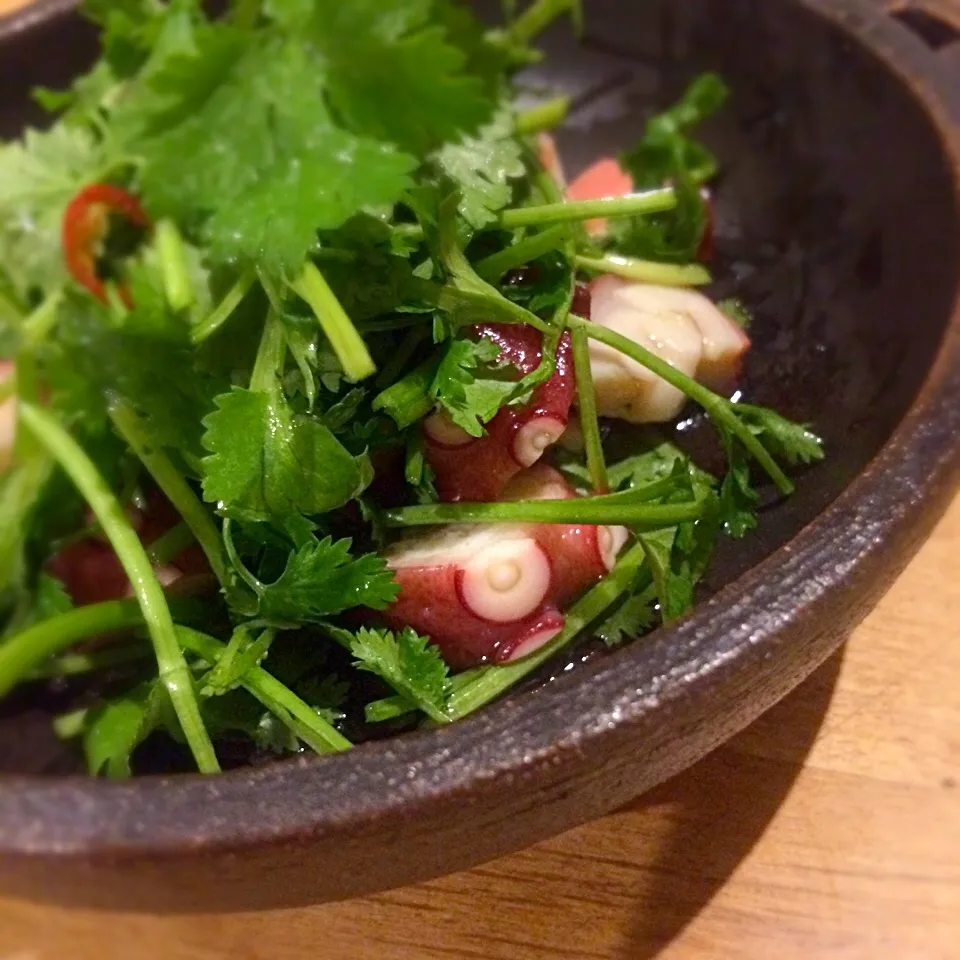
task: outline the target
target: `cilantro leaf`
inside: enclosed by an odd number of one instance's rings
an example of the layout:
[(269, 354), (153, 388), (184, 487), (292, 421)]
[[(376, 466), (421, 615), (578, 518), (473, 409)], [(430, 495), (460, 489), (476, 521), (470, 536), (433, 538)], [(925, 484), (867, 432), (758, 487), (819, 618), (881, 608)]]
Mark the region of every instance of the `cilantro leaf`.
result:
[(74, 604), (62, 581), (45, 572), (41, 572), (37, 580), (33, 598), (33, 605), (27, 616), (16, 624), (18, 631), (71, 610)]
[[(249, 35), (228, 60), (220, 49), (227, 71), (211, 77), (201, 45), (196, 56), (179, 64), (182, 88), (191, 91), (189, 111), (175, 111), (178, 122), (147, 137), (137, 148), (146, 160), (143, 176), (143, 194), (152, 213), (189, 223), (204, 219), (212, 257), (219, 261), (245, 260), (256, 262), (272, 273), (294, 273), (303, 261), (318, 229), (336, 229), (363, 207), (395, 203), (406, 190), (416, 161), (388, 144), (355, 136), (335, 126), (324, 103), (321, 66), (299, 41)], [(198, 99), (197, 86), (207, 94)]]
[(334, 541), (328, 537), (320, 541), (312, 540), (290, 555), (283, 573), (276, 582), (259, 587), (259, 615), (277, 622), (316, 621), (351, 608), (362, 606), (382, 610), (395, 599), (399, 590), (392, 573), (381, 558), (372, 554), (356, 557), (350, 555), (351, 540)]
[(465, 55), (467, 62), (466, 71), (480, 80), (488, 97), (495, 99), (504, 92), (505, 82), (517, 65), (528, 61), (519, 45), (506, 42), (502, 31), (488, 29), (469, 6), (454, 0), (435, 0), (433, 15), (442, 24), (447, 36)]
[(708, 225), (708, 212), (706, 202), (695, 183), (682, 171), (675, 176), (673, 186), (678, 199), (674, 210), (646, 217), (628, 218), (615, 222), (610, 234), (617, 252), (627, 256), (664, 262), (686, 264), (696, 260)]
[[(766, 408), (745, 404), (735, 404), (730, 408), (762, 443), (768, 454), (792, 464), (817, 462), (825, 457), (822, 442), (807, 426), (793, 422)], [(720, 433), (728, 463), (728, 472), (720, 489), (720, 512), (726, 533), (738, 540), (757, 527), (756, 511), (762, 499), (751, 483), (750, 462), (742, 442), (726, 426), (720, 426)]]
[(103, 703), (88, 714), (83, 735), (83, 747), (89, 772), (93, 775), (104, 775), (113, 779), (131, 777), (131, 761), (133, 752), (160, 723), (164, 710), (165, 690), (157, 679), (141, 684), (125, 694)]
[(616, 647), (645, 633), (654, 626), (655, 618), (654, 604), (656, 599), (652, 590), (645, 590), (628, 597), (595, 631), (596, 635), (610, 648)]
[(436, 474), (426, 459), (424, 452), (423, 437), (417, 430), (408, 434), (405, 464), (405, 478), (408, 485), (413, 488), (418, 503), (425, 504), (439, 502), (439, 496), (435, 487)]
[(753, 323), (753, 317), (750, 311), (742, 301), (734, 297), (719, 301), (716, 305), (718, 309), (722, 313), (743, 330), (749, 331)]
[(632, 175), (636, 189), (659, 187), (668, 182), (672, 183), (677, 195), (677, 207), (672, 211), (648, 217), (630, 218), (614, 222), (611, 228), (610, 239), (616, 249), (625, 254), (672, 262), (689, 262), (695, 258), (707, 227), (708, 206), (700, 191), (700, 185), (716, 175), (717, 160), (705, 146), (691, 136), (693, 128), (721, 107), (728, 97), (727, 87), (717, 75), (707, 73), (694, 80), (676, 105), (648, 120), (644, 137), (636, 147), (621, 156), (621, 165)]
[(356, 659), (355, 666), (382, 678), (396, 691), (435, 721), (446, 722), (444, 708), (449, 681), (449, 670), (438, 649), (409, 627), (397, 634), (390, 631), (363, 628), (352, 638), (350, 649)]
[(681, 524), (678, 529), (674, 547), (674, 569), (680, 571), (689, 586), (689, 591), (683, 605), (683, 611), (692, 607), (694, 602), (693, 589), (703, 577), (714, 554), (721, 529), (721, 510), (718, 496), (711, 491), (700, 519), (693, 523)]
[[(388, 145), (362, 139), (330, 127), (324, 135), (322, 145), (299, 159), (263, 170), (260, 179), (235, 198), (233, 207), (217, 209), (207, 226), (212, 258), (222, 262), (246, 259), (254, 260), (274, 274), (293, 270), (305, 257), (318, 229), (334, 229), (361, 207), (395, 202), (402, 194), (414, 163)], [(320, 127), (323, 121), (317, 116), (314, 123)]]
[(643, 452), (626, 458), (608, 468), (608, 480), (613, 489), (635, 488), (659, 481), (674, 474), (693, 478), (694, 487), (705, 489), (712, 487), (716, 481), (710, 474), (700, 469), (672, 442), (664, 441)]
[(53, 465), (49, 457), (38, 451), (0, 477), (0, 609), (7, 608), (23, 598), (28, 576), (27, 543), (28, 535), (53, 471)]
[(702, 518), (693, 523), (683, 524), (675, 528), (638, 535), (638, 539), (644, 551), (648, 567), (653, 578), (653, 590), (659, 604), (659, 611), (664, 624), (685, 615), (694, 605), (696, 586), (702, 578), (715, 549), (719, 528), (719, 505), (716, 496), (712, 495)]
[(268, 754), (280, 755), (297, 752), (301, 747), (293, 729), (294, 723), (287, 713), (278, 707), (276, 713), (267, 710), (244, 689), (237, 689), (217, 696), (210, 696), (201, 701), (201, 710), (205, 725), (214, 738), (239, 734), (248, 738), (261, 750)]
[(460, 194), (459, 212), (472, 228), (479, 230), (494, 222), (498, 213), (510, 203), (514, 194), (513, 180), (523, 177), (526, 172), (523, 156), (523, 147), (513, 132), (514, 119), (512, 111), (502, 107), (493, 121), (474, 136), (469, 136), (443, 147), (436, 156), (436, 163), (443, 174), (450, 179)]
[(34, 88), (31, 92), (32, 97), (42, 109), (50, 113), (61, 113), (61, 119), (78, 127), (92, 124), (115, 96), (118, 89), (118, 78), (106, 60), (99, 60), (89, 72), (76, 78), (67, 90), (55, 90), (42, 87)]
[(689, 502), (692, 498), (701, 505), (701, 513), (697, 520), (662, 530), (636, 534), (644, 553), (647, 567), (652, 577), (654, 593), (658, 601), (661, 619), (667, 623), (687, 613), (693, 607), (696, 586), (702, 577), (714, 552), (720, 529), (720, 503), (714, 488), (714, 480), (685, 459), (679, 459), (674, 462), (670, 477), (675, 483), (674, 489), (661, 501), (665, 503)]
[(459, 199), (456, 193), (450, 193), (441, 200), (435, 188), (421, 190), (415, 200), (417, 214), (436, 259), (441, 262), (448, 275), (448, 282), (435, 293), (436, 305), (444, 312), (455, 327), (492, 322), (527, 323), (539, 330), (545, 330), (545, 324), (535, 314), (508, 299), (495, 287), (480, 277), (467, 257), (461, 242), (457, 211)]
[(108, 161), (107, 152), (87, 129), (61, 124), (44, 133), (28, 129), (20, 141), (0, 145), (0, 264), (12, 269), (10, 279), (21, 299), (27, 302), (30, 291), (36, 288), (48, 291), (66, 282), (68, 278), (61, 243), (62, 220), (67, 205), (80, 187), (100, 177)]
[(356, 249), (354, 259), (348, 263), (331, 263), (324, 266), (324, 274), (343, 308), (355, 322), (361, 322), (402, 309), (406, 312), (414, 312), (423, 288), (423, 282), (416, 277), (409, 259), (387, 252), (382, 246), (367, 245)]
[(509, 375), (516, 370), (508, 364), (499, 365), (500, 348), (487, 337), (478, 340), (456, 339), (451, 342), (437, 370), (431, 390), (433, 396), (439, 401), (454, 423), (474, 437), (481, 437), (484, 433), (483, 425), (491, 420), (516, 390), (516, 378)]
[(330, 723), (335, 724), (345, 716), (344, 711), (351, 685), (334, 674), (327, 673), (322, 676), (302, 680), (296, 687), (296, 693)]
[(721, 486), (720, 495), (720, 511), (724, 527), (728, 535), (735, 539), (740, 539), (756, 528), (758, 523), (756, 513), (761, 498), (751, 483), (749, 462), (743, 449), (735, 439), (724, 436), (724, 443), (727, 452), (728, 472)]
[(356, 133), (394, 143), (417, 156), (477, 129), (493, 112), (480, 80), (464, 72), (468, 60), (462, 51), (452, 44), (432, 16), (433, 0), (393, 0), (388, 5), (379, 0), (317, 0), (308, 33), (326, 60), (328, 92), (333, 107), (348, 128)]
[(303, 514), (310, 515), (328, 512), (358, 495), (365, 483), (361, 459), (353, 457), (318, 418), (294, 414), (280, 396), (236, 388), (215, 398), (216, 410), (204, 419), (203, 445), (210, 454), (203, 461), (203, 494), (208, 502), (218, 503), (225, 512), (248, 519), (267, 520)]
[(91, 426), (105, 415), (106, 396), (117, 393), (145, 418), (152, 441), (165, 448), (177, 451), (192, 470), (197, 467), (204, 451), (201, 445), (202, 419), (212, 408), (215, 395), (226, 386), (223, 381), (200, 372), (196, 355), (189, 347), (185, 321), (169, 313), (156, 287), (147, 295), (149, 281), (146, 274), (135, 274), (145, 304), (126, 315), (119, 329), (112, 321), (109, 311), (91, 298), (78, 295), (67, 300), (56, 339), (44, 353), (45, 370), (54, 387), (55, 406), (70, 420), (83, 419)]
[(278, 636), (277, 640), (271, 647), (265, 666), (272, 676), (285, 685), (332, 723), (341, 718), (350, 690), (350, 684), (330, 670), (328, 647), (315, 642), (315, 636), (301, 632), (288, 632)]
[(228, 75), (234, 61), (242, 55), (246, 45), (246, 36), (228, 24), (210, 25), (197, 16), (195, 10), (185, 9), (183, 4), (171, 4), (147, 61), (135, 79), (128, 82), (111, 115), (112, 134), (127, 143), (169, 129), (187, 119), (194, 110), (200, 109), (216, 88)]
[(100, 40), (104, 61), (118, 77), (130, 77), (147, 61), (168, 17), (181, 15), (198, 6), (193, 0), (179, 0), (175, 3), (164, 5), (152, 3), (147, 0), (85, 0), (83, 7), (84, 14), (101, 27)]
[(665, 623), (675, 618), (681, 613), (685, 612), (686, 606), (676, 592), (676, 579), (672, 566), (672, 558), (677, 532), (676, 527), (644, 534), (639, 534), (637, 538), (644, 550), (647, 565), (652, 575), (662, 617)]
[(695, 182), (699, 183), (711, 179), (717, 171), (717, 160), (708, 149), (690, 136), (693, 129), (719, 110), (728, 99), (729, 89), (717, 74), (706, 73), (693, 80), (676, 105), (648, 119), (644, 136), (638, 145), (621, 157), (622, 166), (634, 177), (637, 188), (659, 186), (682, 170)]
[(793, 422), (768, 408), (746, 404), (738, 404), (735, 411), (748, 424), (774, 456), (792, 465), (809, 464), (823, 460), (825, 455), (822, 440), (806, 425)]

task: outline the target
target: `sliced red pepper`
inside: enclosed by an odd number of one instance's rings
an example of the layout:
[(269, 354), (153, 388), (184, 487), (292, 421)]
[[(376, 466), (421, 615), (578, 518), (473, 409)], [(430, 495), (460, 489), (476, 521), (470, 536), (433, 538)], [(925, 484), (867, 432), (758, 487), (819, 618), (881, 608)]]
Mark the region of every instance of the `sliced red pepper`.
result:
[[(83, 188), (69, 203), (64, 216), (62, 231), (62, 243), (67, 266), (72, 276), (102, 302), (108, 302), (106, 285), (97, 272), (97, 257), (99, 248), (108, 231), (110, 214), (118, 214), (134, 225), (146, 229), (150, 227), (150, 221), (135, 195), (115, 185), (95, 183)], [(119, 295), (126, 306), (132, 309), (132, 302), (126, 283), (118, 286)]]

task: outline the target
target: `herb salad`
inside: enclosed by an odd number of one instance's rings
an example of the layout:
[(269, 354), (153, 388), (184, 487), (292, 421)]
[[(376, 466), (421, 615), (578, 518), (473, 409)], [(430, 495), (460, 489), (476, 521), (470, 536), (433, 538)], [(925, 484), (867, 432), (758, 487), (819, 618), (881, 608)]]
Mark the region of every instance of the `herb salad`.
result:
[[(731, 400), (750, 344), (742, 305), (713, 303), (695, 288), (709, 284), (713, 226), (709, 187), (718, 165), (694, 131), (727, 97), (720, 77), (700, 76), (675, 107), (650, 119), (636, 147), (568, 182), (550, 135), (570, 107), (562, 97), (519, 111), (511, 77), (540, 58), (536, 37), (558, 19), (582, 20), (577, 0), (533, 0), (492, 30), (454, 0), (237, 0), (213, 20), (196, 0), (87, 0), (85, 11), (102, 29), (102, 58), (68, 90), (35, 92), (56, 121), (0, 148), (0, 311), (5, 362), (0, 510), (0, 693), (58, 683), (70, 693), (55, 730), (82, 743), (90, 773), (118, 777), (140, 770), (141, 745), (162, 739), (178, 764), (209, 773), (256, 756), (348, 750), (357, 741), (423, 724), (447, 724), (493, 701), (585, 635), (614, 647), (688, 611), (720, 536), (745, 537), (756, 525), (760, 483), (790, 495), (788, 468), (823, 458), (818, 437), (769, 409)], [(672, 423), (690, 401), (704, 411), (726, 454), (725, 474), (712, 476), (650, 425)], [(616, 421), (634, 425), (629, 458), (612, 457)]]

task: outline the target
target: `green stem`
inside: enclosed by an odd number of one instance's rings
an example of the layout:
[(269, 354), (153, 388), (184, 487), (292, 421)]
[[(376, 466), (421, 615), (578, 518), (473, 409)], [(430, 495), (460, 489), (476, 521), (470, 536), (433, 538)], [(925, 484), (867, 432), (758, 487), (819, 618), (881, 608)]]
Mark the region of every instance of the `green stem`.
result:
[(28, 349), (32, 348), (45, 341), (56, 323), (64, 296), (63, 289), (57, 289), (47, 296), (43, 301), (24, 321), (21, 328), (21, 332), (24, 344)]
[[(369, 723), (380, 723), (413, 713), (419, 708), (407, 698), (401, 695), (396, 695), (366, 704), (364, 712), (365, 720)], [(447, 722), (446, 716), (443, 723)]]
[(251, 377), (249, 388), (252, 392), (273, 395), (278, 388), (278, 379), (282, 371), (287, 347), (286, 332), (282, 321), (272, 307), (267, 314)]
[[(24, 320), (20, 329), (21, 341), (13, 374), (8, 379), (8, 385), (14, 389), (22, 401), (38, 402), (40, 391), (37, 370), (36, 352), (38, 347), (48, 339), (60, 315), (60, 307), (64, 298), (63, 288), (58, 288), (48, 295)], [(18, 427), (15, 432), (14, 445), (15, 460), (22, 464), (37, 457), (42, 460), (50, 460), (46, 454), (40, 455), (39, 442), (29, 431), (25, 432)]]
[[(510, 230), (524, 227), (545, 226), (561, 223), (575, 223), (598, 218), (621, 218), (669, 211), (676, 208), (677, 202), (675, 191), (670, 187), (655, 189), (622, 197), (611, 197), (585, 201), (570, 201), (514, 208), (503, 211), (487, 230), (503, 229)], [(425, 236), (420, 224), (398, 224), (393, 227), (395, 232), (410, 239), (421, 239)]]
[(632, 340), (614, 331), (572, 315), (569, 323), (574, 329), (584, 328), (590, 338), (604, 343), (636, 361), (679, 390), (702, 407), (712, 421), (724, 430), (735, 436), (774, 482), (781, 495), (790, 495), (796, 488), (753, 432), (738, 416), (732, 403), (687, 376), (663, 359)]
[(347, 378), (356, 383), (376, 373), (376, 368), (365, 343), (320, 271), (313, 263), (308, 262), (290, 286), (313, 310), (342, 367)]
[(569, 12), (579, 27), (581, 18), (581, 0), (536, 0), (507, 28), (510, 39), (518, 45), (525, 46), (552, 24), (557, 18)]
[[(695, 502), (650, 505), (648, 491), (642, 488), (615, 494), (561, 501), (529, 501), (477, 504), (431, 504), (387, 510), (383, 514), (384, 523), (392, 527), (406, 527), (451, 524), (500, 523), (591, 524), (619, 524), (647, 530), (655, 530), (698, 519), (702, 514), (702, 504)], [(662, 492), (659, 486), (654, 495), (659, 496)]]
[(277, 315), (282, 317), (284, 313), (283, 293), (275, 280), (261, 266), (256, 269), (256, 276), (268, 300), (269, 305)]
[[(243, 674), (240, 684), (267, 709), (288, 725), (295, 735), (319, 754), (344, 751), (352, 747), (351, 742), (341, 734), (316, 711), (263, 668), (254, 665)], [(227, 648), (225, 644), (207, 635), (186, 627), (176, 627), (179, 640), (184, 649), (214, 665)]]
[(165, 219), (157, 223), (155, 230), (155, 242), (160, 263), (165, 294), (168, 303), (175, 312), (186, 310), (195, 301), (195, 292), (187, 265), (186, 252), (181, 234), (172, 220)]
[(585, 330), (578, 328), (573, 331), (573, 353), (577, 387), (579, 415), (585, 446), (588, 470), (593, 491), (597, 494), (605, 494), (610, 489), (598, 418), (596, 396), (593, 379), (589, 349), (589, 341)]
[(256, 638), (250, 625), (240, 625), (234, 631), (223, 651), (216, 660), (202, 682), (202, 689), (212, 691), (216, 694), (226, 693), (251, 667), (257, 666), (268, 651), (276, 635), (276, 629), (268, 626)]
[(144, 626), (144, 616), (136, 599), (125, 599), (77, 608), (41, 622), (11, 637), (0, 644), (0, 700), (21, 682), (39, 668), (49, 658), (90, 637), (109, 634)]
[(524, 266), (549, 253), (555, 252), (569, 236), (569, 227), (563, 224), (559, 224), (523, 239), (499, 252), (493, 254), (478, 262), (474, 268), (477, 274), (487, 282), (496, 283), (507, 271)]
[(700, 264), (670, 264), (643, 260), (612, 254), (600, 257), (576, 256), (575, 261), (576, 266), (583, 270), (595, 273), (612, 275), (637, 282), (679, 287), (699, 286), (708, 284), (713, 280), (710, 272)]
[(608, 218), (628, 217), (674, 210), (677, 203), (676, 194), (672, 188), (661, 188), (622, 197), (608, 197), (595, 200), (571, 201), (510, 209), (503, 212), (497, 222), (500, 227), (507, 229), (586, 221), (597, 218)]
[(372, 410), (385, 413), (391, 417), (400, 429), (405, 429), (427, 416), (436, 404), (430, 392), (440, 359), (435, 356), (431, 356), (375, 398), (372, 403)]
[(489, 322), (496, 322), (526, 324), (545, 334), (555, 332), (551, 323), (540, 319), (537, 315), (502, 295), (496, 288), (490, 287), (489, 292), (459, 287), (451, 282), (437, 289), (435, 303), (441, 309), (455, 315), (462, 311), (475, 318), (470, 323)]
[(224, 555), (220, 533), (211, 515), (167, 454), (152, 443), (142, 421), (131, 407), (115, 397), (109, 407), (111, 419), (117, 431), (143, 464), (160, 489), (177, 511), (202, 549), (214, 574), (223, 586), (228, 585), (228, 570)]
[(191, 339), (194, 344), (199, 344), (204, 342), (221, 328), (230, 318), (250, 290), (255, 278), (255, 271), (247, 270), (239, 276), (233, 285), (220, 302), (208, 316), (194, 326), (191, 331)]
[[(551, 324), (557, 332), (555, 338), (545, 338), (544, 343), (545, 350), (549, 342), (554, 358), (560, 341), (567, 328), (567, 323), (576, 294), (577, 280), (573, 262), (576, 251), (576, 236), (586, 232), (582, 223), (564, 225), (565, 235), (560, 237), (560, 247), (568, 262), (570, 273), (568, 285), (563, 299), (554, 311)], [(525, 161), (532, 171), (533, 184), (548, 203), (563, 203), (565, 198), (561, 186), (551, 173), (545, 169), (536, 153), (527, 144), (524, 149)]]
[(460, 686), (450, 697), (445, 711), (451, 720), (457, 720), (471, 713), (500, 696), (566, 647), (584, 631), (599, 620), (620, 597), (634, 586), (645, 559), (642, 547), (634, 545), (622, 555), (611, 573), (573, 605), (567, 613), (563, 630), (549, 643), (531, 655), (516, 662), (502, 666), (480, 668), (474, 678)]
[(554, 129), (562, 124), (568, 115), (572, 100), (566, 96), (559, 96), (535, 107), (529, 109), (519, 114), (516, 119), (515, 129), (518, 136), (530, 136), (542, 132)]
[(200, 772), (211, 773), (220, 771), (216, 755), (201, 716), (190, 673), (175, 634), (173, 621), (164, 593), (141, 543), (116, 497), (80, 446), (49, 412), (28, 403), (20, 403), (19, 414), (21, 421), (56, 459), (91, 507), (131, 583), (154, 647), (160, 678), (168, 693)]
[(160, 566), (171, 563), (177, 559), (186, 549), (197, 541), (188, 523), (180, 522), (155, 540), (147, 548), (147, 553), (153, 565)]
[(550, 332), (550, 326), (529, 310), (507, 298), (495, 287), (479, 277), (460, 244), (457, 227), (457, 196), (451, 193), (440, 204), (437, 226), (438, 251), (440, 259), (450, 275), (450, 280), (438, 293), (438, 305), (447, 312), (456, 313), (465, 308), (469, 313), (486, 314), (485, 320), (502, 319), (506, 322), (525, 323), (543, 332)]
[(257, 597), (261, 597), (265, 590), (264, 586), (245, 566), (234, 544), (232, 533), (232, 521), (227, 517), (223, 523), (223, 536), (227, 557), (232, 567), (238, 575)]

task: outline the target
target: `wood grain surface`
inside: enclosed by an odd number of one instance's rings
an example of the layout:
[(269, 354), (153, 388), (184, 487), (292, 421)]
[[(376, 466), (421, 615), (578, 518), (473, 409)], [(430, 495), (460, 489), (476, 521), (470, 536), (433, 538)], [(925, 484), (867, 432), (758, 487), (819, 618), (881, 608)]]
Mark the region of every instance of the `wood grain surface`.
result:
[(157, 918), (76, 912), (0, 900), (0, 959), (5, 960), (448, 960), (648, 960), (956, 960), (960, 951), (960, 499), (925, 548), (847, 646), (801, 688), (740, 736), (683, 775), (618, 813), (531, 849), (472, 871), (370, 898), (303, 910), (248, 915)]
[[(72, 912), (0, 899), (0, 960), (451, 960), (592, 960), (948, 960), (960, 959), (960, 499), (922, 552), (842, 652), (790, 697), (744, 733), (688, 772), (616, 814), (531, 849), (472, 871), (370, 898), (303, 910), (239, 916), (148, 917)], [(13, 8), (20, 0), (0, 0), (0, 12)]]

